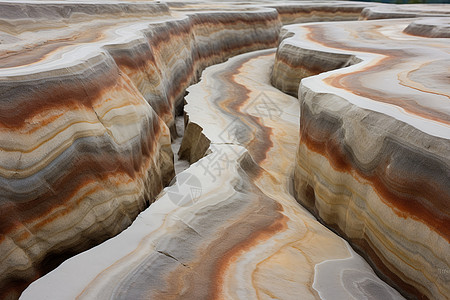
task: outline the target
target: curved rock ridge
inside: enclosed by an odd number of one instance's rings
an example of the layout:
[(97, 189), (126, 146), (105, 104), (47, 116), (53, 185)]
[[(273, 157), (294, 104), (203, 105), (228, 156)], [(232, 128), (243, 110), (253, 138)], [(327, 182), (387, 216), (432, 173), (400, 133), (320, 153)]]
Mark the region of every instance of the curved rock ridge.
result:
[(225, 63), (207, 68), (203, 73), (201, 82), (189, 88), (185, 109), (188, 122), (183, 142), (184, 149), (195, 147), (193, 135), (202, 135), (208, 155), (201, 157), (186, 170), (177, 175), (177, 181), (165, 189), (158, 200), (142, 213), (128, 229), (102, 244), (68, 260), (56, 269), (30, 285), (20, 299), (101, 299), (108, 298), (141, 299), (146, 298), (169, 299), (179, 298), (194, 299), (248, 299), (273, 298), (284, 299), (313, 298), (332, 299), (336, 295), (346, 298), (403, 299), (397, 292), (379, 279), (368, 265), (343, 240), (320, 224), (305, 210), (298, 205), (288, 189), (295, 161), (299, 125), (299, 104), (297, 100), (270, 86), (270, 74), (274, 59), (274, 50), (264, 50), (236, 56)]
[[(56, 28), (57, 40), (52, 40), (39, 32), (31, 42), (35, 42), (33, 51), (28, 52), (29, 45), (23, 43), (29, 32), (18, 35), (14, 50), (3, 52), (0, 73), (0, 91), (2, 106), (0, 117), (0, 163), (1, 199), (0, 247), (2, 255), (0, 262), (0, 297), (16, 298), (29, 282), (51, 269), (64, 258), (84, 250), (120, 232), (132, 222), (138, 213), (147, 207), (173, 176), (173, 155), (170, 148), (170, 134), (166, 125), (172, 126), (174, 101), (184, 94), (184, 90), (196, 76), (201, 68), (240, 52), (274, 45), (277, 40), (279, 23), (275, 10), (264, 9), (257, 12), (237, 13), (198, 13), (167, 21), (146, 18), (126, 19), (119, 26), (113, 19), (88, 21), (75, 24), (61, 35)], [(76, 31), (90, 28), (85, 37)], [(215, 42), (208, 42), (213, 37)]]
[[(0, 298), (16, 298), (29, 282), (50, 270), (63, 259), (90, 247), (118, 233), (128, 226), (139, 212), (146, 208), (174, 175), (169, 128), (174, 132), (174, 111), (181, 106), (186, 87), (198, 80), (200, 73), (206, 66), (223, 61), (229, 57), (243, 52), (275, 46), (281, 24), (278, 12), (284, 5), (265, 1), (262, 6), (214, 3), (206, 9), (200, 5), (189, 7), (156, 3), (117, 1), (94, 3), (86, 1), (0, 1), (0, 134), (0, 176), (2, 196), (0, 202), (0, 251), (5, 254), (0, 257)], [(362, 5), (342, 2), (344, 18), (355, 18)], [(312, 17), (324, 10), (322, 3), (309, 5), (307, 11)], [(330, 19), (333, 14), (342, 19), (340, 9), (325, 10), (324, 18)], [(304, 18), (305, 9), (295, 13)], [(290, 19), (298, 20), (295, 14)]]
[(415, 21), (410, 24), (404, 29), (404, 33), (419, 36), (434, 38), (450, 38), (450, 18), (425, 18), (427, 19), (422, 19)]
[(280, 16), (281, 21), (285, 24), (306, 23), (313, 22), (336, 21), (349, 21), (358, 19), (364, 8), (382, 4), (376, 4), (364, 2), (359, 2), (353, 1), (349, 2), (343, 1), (302, 1), (297, 3), (293, 2), (287, 2), (275, 5), (268, 5), (266, 6), (276, 8)]
[(205, 2), (200, 1), (194, 2), (168, 2), (167, 4), (171, 9), (180, 11), (195, 9), (203, 10), (214, 9), (226, 10), (227, 9), (236, 9), (239, 7), (246, 9), (252, 9), (264, 7), (273, 8), (277, 10), (281, 21), (284, 25), (298, 23), (329, 21), (336, 21), (357, 20), (364, 8), (382, 4), (376, 4), (364, 2), (348, 1), (264, 1), (238, 2), (226, 2), (219, 5), (210, 1)]
[(54, 74), (34, 80), (15, 80), (13, 86), (10, 80), (1, 80), (0, 89), (2, 106), (0, 120), (0, 185), (1, 197), (0, 250), (3, 255), (0, 260), (0, 283), (1, 297), (12, 297), (40, 274), (49, 270), (64, 257), (84, 250), (122, 231), (155, 197), (173, 176), (173, 156), (170, 146), (170, 132), (139, 92), (127, 76), (120, 72), (111, 57), (99, 56), (88, 59), (82, 68), (63, 75)]
[(359, 19), (362, 20), (389, 19), (406, 18), (429, 17), (450, 17), (450, 7), (445, 4), (408, 4), (406, 5), (377, 5), (364, 8)]
[[(75, 1), (42, 1), (38, 0), (20, 1), (14, 1), (2, 0), (0, 3), (0, 19), (15, 22), (28, 20), (57, 21), (66, 21), (70, 19), (83, 18), (89, 18), (93, 16), (101, 17), (124, 17), (136, 15), (138, 16), (147, 15), (169, 15), (169, 7), (164, 3), (144, 3), (146, 2), (137, 3), (110, 1), (106, 3), (96, 2), (98, 3)], [(17, 23), (12, 24), (17, 25)]]
[[(302, 79), (297, 93), (300, 103), (300, 140), (294, 177), (296, 199), (322, 220), (344, 235), (367, 257), (383, 276), (398, 287), (409, 297), (426, 297), (432, 299), (445, 299), (449, 296), (450, 241), (450, 91), (447, 78), (450, 55), (447, 40), (409, 35), (403, 32), (412, 20), (398, 20), (361, 21), (357, 26), (350, 22), (284, 26), (284, 39), (279, 46), (271, 82), (286, 92), (293, 93), (293, 87)], [(318, 75), (305, 78), (323, 71), (328, 71)]]
[[(246, 11), (216, 11), (173, 13), (177, 17), (146, 14), (140, 18), (132, 15), (128, 18), (123, 18), (120, 24), (110, 19), (89, 19), (75, 24), (68, 30), (62, 30), (57, 26), (50, 31), (55, 35), (55, 39), (48, 39), (48, 31), (43, 37), (39, 32), (30, 40), (28, 31), (15, 37), (11, 45), (5, 45), (0, 61), (0, 66), (7, 67), (2, 73), (9, 77), (21, 75), (39, 77), (42, 72), (53, 71), (56, 67), (60, 73), (64, 73), (64, 67), (79, 64), (80, 59), (106, 52), (113, 57), (120, 70), (128, 76), (157, 113), (168, 125), (172, 128), (174, 107), (181, 101), (185, 90), (192, 82), (197, 80), (200, 73), (206, 66), (222, 61), (231, 56), (252, 50), (274, 46), (277, 40), (281, 24), (274, 9), (259, 8)], [(79, 33), (97, 26), (97, 31), (90, 29), (86, 34)], [(30, 55), (29, 47), (35, 47)]]

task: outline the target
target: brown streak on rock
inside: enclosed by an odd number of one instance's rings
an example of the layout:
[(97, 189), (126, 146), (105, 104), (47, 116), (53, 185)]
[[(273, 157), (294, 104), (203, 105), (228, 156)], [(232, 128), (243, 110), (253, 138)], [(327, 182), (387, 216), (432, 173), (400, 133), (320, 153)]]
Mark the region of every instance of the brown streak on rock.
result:
[[(214, 282), (213, 288), (210, 295), (212, 299), (218, 299), (222, 298), (221, 296), (224, 277), (229, 266), (235, 262), (242, 254), (249, 251), (250, 249), (258, 244), (271, 238), (277, 233), (286, 230), (288, 218), (279, 212), (277, 218), (270, 225), (252, 233), (245, 241), (236, 245), (225, 253), (215, 266), (213, 278)], [(277, 207), (281, 208), (281, 205), (277, 203)]]
[(390, 68), (397, 63), (401, 62), (404, 57), (411, 54), (407, 54), (402, 50), (381, 50), (365, 47), (352, 47), (334, 40), (327, 39), (323, 28), (319, 26), (310, 25), (305, 27), (309, 30), (307, 38), (315, 43), (328, 47), (337, 48), (343, 50), (372, 53), (387, 56), (380, 60), (376, 65), (367, 67), (363, 69), (353, 72), (347, 72), (343, 74), (330, 76), (322, 80), (327, 84), (337, 88), (343, 89), (351, 93), (380, 102), (387, 103), (398, 106), (410, 113), (435, 121), (450, 125), (450, 119), (448, 114), (442, 112), (428, 107), (422, 106), (417, 102), (412, 103), (406, 99), (392, 96), (385, 93), (381, 90), (374, 90), (363, 86), (362, 83), (365, 75), (375, 74), (387, 68)]
[[(160, 133), (160, 126), (153, 127), (154, 136), (149, 133), (147, 137), (149, 141), (141, 140), (141, 149), (139, 149), (140, 155), (133, 155), (133, 156), (103, 151), (99, 154), (95, 155), (83, 155), (78, 159), (72, 163), (66, 174), (63, 175), (54, 182), (51, 183), (51, 188), (43, 194), (23, 202), (5, 204), (0, 207), (0, 215), (3, 216), (0, 225), (0, 232), (5, 234), (14, 229), (21, 226), (22, 223), (28, 223), (41, 218), (57, 207), (66, 205), (68, 201), (74, 198), (82, 188), (92, 183), (106, 181), (111, 176), (122, 174), (133, 180), (140, 172), (141, 165), (149, 163), (155, 150), (155, 144), (156, 138)], [(45, 221), (38, 224), (37, 228), (49, 222)], [(94, 187), (95, 191), (100, 187)], [(95, 192), (91, 188), (91, 193)]]
[[(419, 201), (420, 194), (415, 196), (411, 195), (402, 197), (393, 193), (382, 180), (383, 176), (378, 173), (385, 173), (385, 165), (380, 166), (372, 175), (367, 175), (360, 171), (358, 167), (353, 167), (352, 163), (344, 152), (333, 131), (328, 130), (318, 129), (313, 125), (308, 123), (308, 118), (305, 114), (305, 110), (302, 108), (301, 127), (301, 135), (300, 144), (304, 144), (308, 149), (325, 157), (333, 168), (338, 171), (350, 174), (355, 177), (354, 173), (368, 181), (386, 205), (390, 206), (397, 215), (402, 218), (412, 218), (428, 225), (448, 241), (450, 241), (450, 232), (448, 211), (440, 211), (430, 210)], [(430, 202), (436, 203), (437, 208), (441, 206), (439, 200), (441, 195), (440, 192), (421, 187), (416, 186), (413, 190), (423, 193)], [(320, 141), (314, 138), (318, 130), (320, 131)], [(445, 205), (446, 199), (442, 199)]]

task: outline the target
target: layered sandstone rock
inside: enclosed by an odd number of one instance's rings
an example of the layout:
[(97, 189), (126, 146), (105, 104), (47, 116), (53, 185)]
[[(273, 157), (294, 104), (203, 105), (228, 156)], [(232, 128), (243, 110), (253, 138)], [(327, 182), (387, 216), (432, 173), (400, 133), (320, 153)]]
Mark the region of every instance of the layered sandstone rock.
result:
[[(86, 249), (120, 232), (130, 224), (139, 212), (146, 208), (160, 191), (173, 177), (173, 157), (170, 147), (170, 134), (167, 126), (173, 126), (173, 113), (176, 102), (180, 100), (185, 88), (195, 79), (201, 68), (240, 52), (276, 44), (279, 22), (275, 12), (267, 10), (239, 14), (231, 12), (225, 15), (200, 13), (174, 18), (167, 15), (167, 6), (155, 5), (137, 5), (137, 12), (132, 9), (136, 4), (113, 6), (106, 13), (103, 6), (97, 7), (103, 18), (91, 18), (82, 11), (74, 12), (71, 7), (54, 12), (55, 5), (23, 4), (17, 9), (25, 15), (16, 14), (13, 9), (18, 7), (1, 3), (6, 22), (12, 26), (3, 26), (2, 38), (7, 41), (1, 48), (0, 92), (2, 101), (1, 118), (0, 156), (2, 201), (1, 206), (1, 238), (0, 285), (1, 297), (13, 297), (31, 281), (52, 268), (64, 258)], [(40, 26), (30, 27), (30, 18), (46, 19)], [(124, 19), (120, 25), (113, 19), (118, 15)], [(260, 34), (250, 35), (245, 32), (260, 29)], [(87, 4), (86, 11), (91, 12), (95, 5)], [(237, 24), (230, 24), (230, 29), (224, 29), (233, 19)], [(215, 44), (207, 41), (213, 37), (217, 38)], [(160, 15), (166, 15), (165, 19), (173, 19), (163, 22)], [(70, 23), (69, 29), (61, 26), (65, 23)], [(64, 11), (74, 13), (66, 16)]]
[(449, 208), (450, 194), (450, 126), (450, 93), (447, 76), (449, 62), (448, 41), (444, 39), (421, 37), (421, 24), (445, 24), (445, 21), (417, 21), (410, 26), (411, 20), (362, 21), (357, 26), (350, 22), (332, 24), (294, 25), (286, 27), (285, 37), (279, 47), (272, 80), (278, 87), (292, 94), (294, 86), (302, 80), (298, 92), (301, 107), (300, 141), (294, 178), (296, 199), (322, 220), (350, 239), (386, 277), (409, 296), (425, 296), (431, 299), (445, 299), (449, 294), (450, 212)]
[(17, 51), (3, 51), (0, 73), (1, 114), (0, 119), (0, 188), (1, 192), (0, 253), (0, 298), (16, 298), (24, 287), (41, 274), (50, 270), (64, 258), (84, 250), (120, 232), (132, 222), (139, 212), (146, 208), (173, 176), (173, 156), (170, 146), (170, 134), (168, 128), (157, 115), (127, 75), (122, 72), (110, 55), (93, 45), (68, 46), (62, 42), (65, 51), (50, 50), (44, 58), (38, 49), (53, 48), (48, 44), (36, 45), (36, 52), (21, 49)]
[[(357, 20), (364, 9), (374, 6), (374, 4), (365, 2), (327, 1), (297, 1), (299, 2), (292, 1), (266, 5), (266, 6), (276, 8), (281, 20), (284, 25), (290, 24), (315, 22), (334, 21), (344, 21)], [(378, 6), (381, 4), (375, 4)]]
[[(122, 231), (155, 197), (174, 175), (169, 128), (174, 133), (174, 111), (180, 106), (187, 86), (196, 81), (204, 68), (239, 53), (275, 46), (283, 17), (278, 13), (282, 5), (269, 2), (253, 5), (211, 3), (206, 9), (204, 4), (125, 2), (91, 3), (87, 1), (11, 2), (1, 1), (0, 7), (0, 97), (2, 104), (0, 115), (0, 173), (1, 189), (0, 250), (0, 297), (14, 298), (32, 280), (51, 269), (65, 258), (90, 247)], [(347, 4), (341, 15), (339, 9), (324, 10), (322, 3), (294, 13), (289, 20), (326, 11), (323, 18), (356, 18), (356, 12), (362, 9), (362, 4)]]
[(390, 19), (406, 18), (429, 17), (450, 17), (450, 6), (443, 4), (430, 4), (426, 5), (420, 4), (410, 4), (408, 5), (376, 5), (364, 8), (361, 14), (360, 20)]
[(450, 38), (450, 17), (448, 18), (432, 18), (420, 19), (412, 22), (404, 29), (404, 33), (419, 36), (434, 38)]
[(274, 58), (274, 49), (236, 56), (223, 64), (206, 69), (199, 84), (189, 88), (185, 109), (188, 121), (183, 143), (185, 149), (196, 148), (197, 135), (201, 135), (209, 154), (191, 165), (187, 170), (177, 175), (177, 182), (165, 189), (160, 198), (138, 217), (129, 229), (99, 246), (69, 260), (48, 275), (33, 283), (23, 294), (23, 299), (73, 298), (86, 299), (122, 298), (127, 299), (157, 298), (162, 299), (184, 298), (191, 299), (253, 299), (266, 298), (289, 299), (333, 299), (358, 298), (401, 299), (400, 295), (376, 276), (371, 269), (343, 240), (323, 226), (295, 202), (289, 190), (298, 140), (299, 120), (299, 104), (296, 98), (284, 94), (270, 85), (270, 73)]
[[(271, 87), (269, 81), (274, 55), (272, 50), (242, 56), (207, 71), (201, 84), (189, 89), (185, 135), (179, 154), (194, 164), (160, 195), (156, 196), (175, 174), (170, 141), (175, 133), (174, 113), (181, 110), (186, 88), (198, 80), (203, 69), (240, 53), (276, 46), (282, 23), (356, 19), (363, 9), (374, 5), (351, 2), (196, 2), (151, 3), (127, 1), (100, 3), (64, 1), (0, 2), (0, 12), (0, 190), (0, 298), (16, 298), (29, 282), (55, 267), (60, 261), (119, 233), (132, 223), (137, 214), (158, 198), (127, 230), (105, 243), (71, 259), (35, 283), (22, 296), (29, 299), (116, 298), (299, 298), (360, 298), (397, 299), (401, 295), (380, 280), (346, 242), (322, 226), (296, 203), (289, 190), (295, 163), (297, 195), (307, 207), (327, 220), (369, 252), (370, 257), (410, 293), (438, 297), (447, 294), (448, 248), (448, 156), (448, 112), (445, 79), (435, 77), (436, 70), (445, 70), (448, 65), (444, 41), (433, 42), (434, 50), (422, 44), (423, 36), (445, 37), (446, 21), (431, 22), (418, 20), (407, 29), (407, 23), (369, 23), (344, 41), (355, 40), (352, 46), (345, 43), (318, 45), (327, 31), (311, 32), (306, 41), (310, 48), (289, 42), (297, 29), (283, 29), (272, 82), (295, 96), (301, 78), (347, 66), (377, 69), (383, 59), (395, 66), (390, 73), (369, 72), (368, 77), (331, 78), (327, 84), (342, 92), (330, 95), (313, 79), (302, 91), (302, 124), (299, 130), (299, 102)], [(377, 89), (362, 85), (360, 79), (375, 85), (393, 74), (400, 77), (402, 88), (377, 93), (376, 103), (403, 101), (399, 107), (391, 110), (357, 102)], [(375, 38), (389, 33), (389, 38), (410, 42), (410, 51)], [(411, 87), (436, 98), (405, 98), (403, 89)], [(377, 41), (376, 52), (360, 47), (364, 39)], [(334, 29), (337, 37), (344, 36), (348, 26), (343, 23)], [(396, 60), (404, 54), (416, 54), (413, 61)], [(350, 208), (340, 206), (343, 200)]]

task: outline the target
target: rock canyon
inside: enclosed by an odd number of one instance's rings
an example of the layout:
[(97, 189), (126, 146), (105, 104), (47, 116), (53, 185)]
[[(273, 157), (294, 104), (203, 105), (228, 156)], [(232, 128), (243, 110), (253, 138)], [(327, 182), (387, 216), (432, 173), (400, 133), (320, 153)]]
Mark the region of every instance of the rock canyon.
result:
[(277, 299), (448, 299), (450, 290), (450, 4), (399, 5), (349, 1), (126, 1), (0, 0), (0, 299)]

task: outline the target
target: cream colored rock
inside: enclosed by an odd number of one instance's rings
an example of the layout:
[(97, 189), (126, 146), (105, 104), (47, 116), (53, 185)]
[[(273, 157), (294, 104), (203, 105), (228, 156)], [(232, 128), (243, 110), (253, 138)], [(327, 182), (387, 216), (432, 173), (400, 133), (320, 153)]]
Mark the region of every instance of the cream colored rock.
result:
[[(438, 26), (446, 23), (445, 19), (427, 19), (415, 21), (398, 19), (360, 22), (357, 27), (351, 22), (288, 26), (284, 28), (285, 38), (280, 45), (271, 82), (291, 94), (295, 85), (301, 81), (298, 92), (301, 108), (300, 140), (294, 179), (297, 200), (322, 220), (340, 232), (365, 254), (386, 278), (410, 297), (414, 296), (445, 300), (450, 293), (448, 282), (450, 222), (449, 200), (450, 160), (450, 89), (444, 79), (450, 56), (447, 39), (422, 37), (413, 33), (423, 25)], [(404, 28), (410, 28), (407, 34)]]
[[(356, 19), (363, 8), (374, 4), (336, 1), (290, 2), (261, 1), (252, 3), (111, 1), (105, 2), (77, 1), (31, 1), (0, 1), (0, 189), (0, 253), (5, 253), (0, 259), (0, 298), (15, 298), (32, 281), (52, 269), (64, 259), (114, 236), (132, 223), (137, 214), (146, 208), (174, 175), (173, 161), (170, 143), (176, 136), (174, 116), (182, 110), (185, 89), (198, 80), (203, 69), (240, 53), (276, 46), (281, 25), (285, 23)], [(363, 289), (373, 280), (384, 291), (394, 296), (398, 295), (376, 279), (369, 268), (339, 239), (328, 231), (318, 238), (321, 243), (340, 248), (339, 253), (323, 253), (314, 248), (304, 255), (291, 247), (276, 250), (279, 231), (289, 228), (280, 238), (302, 243), (306, 230), (300, 217), (278, 209), (299, 210), (287, 191), (296, 144), (298, 115), (288, 113), (298, 103), (269, 87), (267, 77), (260, 83), (256, 80), (245, 81), (249, 85), (264, 90), (287, 106), (281, 114), (272, 101), (263, 97), (236, 116), (236, 109), (211, 117), (220, 124), (227, 125), (238, 116), (246, 119), (237, 128), (231, 127), (220, 135), (202, 133), (208, 126), (190, 121), (180, 153), (193, 162), (211, 153), (200, 161), (216, 164), (203, 171), (200, 183), (210, 184), (205, 205), (193, 211), (186, 208), (186, 226), (177, 221), (153, 235), (145, 231), (157, 228), (138, 225), (141, 234), (150, 235), (148, 241), (161, 243), (148, 259), (150, 268), (146, 270), (129, 262), (119, 267), (124, 270), (136, 269), (134, 274), (119, 272), (90, 283), (93, 277), (131, 249), (149, 250), (132, 242), (147, 240), (133, 231), (118, 244), (111, 257), (100, 253), (91, 258), (104, 260), (98, 264), (90, 260), (75, 266), (78, 282), (71, 282), (77, 288), (51, 291), (53, 296), (80, 294), (87, 297), (110, 295), (127, 298), (149, 294), (168, 297), (179, 288), (169, 283), (189, 282), (193, 284), (184, 290), (186, 297), (198, 298), (202, 295), (224, 295), (228, 297), (268, 297), (273, 294), (289, 297), (301, 294), (328, 297), (323, 283), (342, 279), (340, 274), (332, 274), (324, 279), (320, 275), (329, 263), (318, 263), (330, 255), (331, 259), (343, 258), (342, 266), (357, 265), (368, 281), (358, 283)], [(185, 203), (197, 198), (198, 187), (189, 190), (188, 197), (178, 191), (193, 179), (188, 172), (178, 177), (178, 184), (167, 190), (169, 200), (185, 207)], [(262, 240), (264, 247), (245, 256), (249, 263), (234, 264), (234, 258), (247, 249), (243, 245)], [(157, 224), (163, 218), (167, 218), (175, 208), (164, 204), (159, 217), (150, 212), (146, 223)], [(254, 78), (253, 68), (266, 77), (270, 67), (267, 61), (260, 66), (248, 67), (248, 78)], [(230, 94), (238, 100), (247, 95), (246, 88), (232, 84)], [(301, 276), (297, 277), (291, 261), (309, 261)], [(191, 262), (203, 276), (197, 279), (185, 268)], [(192, 241), (185, 248), (173, 249), (173, 241)], [(150, 269), (154, 272), (154, 286), (148, 286), (146, 277)], [(341, 292), (357, 296), (357, 291), (344, 284)], [(275, 162), (268, 157), (286, 153), (285, 159)], [(209, 245), (209, 260), (206, 264), (201, 254)], [(131, 261), (142, 262), (146, 254), (130, 257)], [(272, 284), (274, 274), (282, 279), (277, 287)], [(217, 197), (217, 193), (235, 200), (231, 203)], [(129, 282), (136, 282), (142, 289), (130, 289)], [(219, 178), (225, 166), (230, 178)], [(245, 281), (234, 279), (226, 274), (239, 274)], [(51, 275), (52, 286), (59, 286), (60, 281)], [(282, 127), (273, 120), (273, 116), (282, 117)], [(346, 272), (345, 278), (350, 281), (357, 275)], [(224, 281), (210, 283), (216, 275)], [(255, 290), (246, 290), (252, 283), (255, 279)], [(275, 253), (273, 258), (262, 260), (269, 253)], [(49, 296), (33, 292), (30, 297)], [(204, 229), (201, 236), (192, 228)], [(89, 284), (84, 293), (77, 289)], [(260, 207), (259, 214), (254, 213), (255, 207)], [(217, 154), (221, 162), (213, 162)], [(275, 133), (278, 140), (269, 138)], [(255, 268), (255, 277), (249, 273)]]
[(364, 8), (359, 19), (363, 20), (386, 19), (411, 18), (422, 17), (450, 17), (450, 7), (445, 4), (410, 4), (408, 5), (378, 5)]
[[(16, 298), (29, 283), (52, 269), (66, 258), (89, 248), (117, 234), (130, 225), (140, 211), (145, 209), (174, 175), (173, 156), (170, 145), (175, 107), (181, 100), (185, 89), (204, 67), (241, 52), (272, 46), (276, 43), (280, 22), (274, 9), (256, 9), (247, 12), (181, 13), (171, 17), (167, 4), (147, 3), (88, 3), (28, 2), (14, 3), (0, 2), (0, 39), (0, 99), (2, 103), (0, 114), (0, 189), (2, 193), (0, 204), (0, 264), (0, 298)], [(254, 36), (246, 33), (258, 31)]]
[[(343, 240), (323, 226), (296, 202), (289, 190), (298, 140), (299, 120), (299, 103), (295, 98), (282, 93), (270, 85), (270, 72), (274, 58), (274, 49), (236, 56), (226, 63), (207, 68), (200, 83), (189, 88), (185, 110), (189, 118), (188, 125), (200, 129), (204, 139), (209, 141), (208, 155), (200, 159), (183, 172), (177, 175), (177, 182), (165, 189), (160, 198), (138, 217), (132, 226), (116, 237), (67, 261), (52, 272), (32, 284), (22, 295), (22, 299), (60, 299), (147, 298), (170, 299), (174, 298), (263, 299), (267, 298), (290, 299), (332, 299), (334, 294), (344, 298), (357, 297), (369, 297), (383, 299), (400, 299), (400, 295), (376, 276), (368, 265)], [(183, 143), (198, 150), (192, 137), (199, 134), (198, 129), (186, 132)]]

